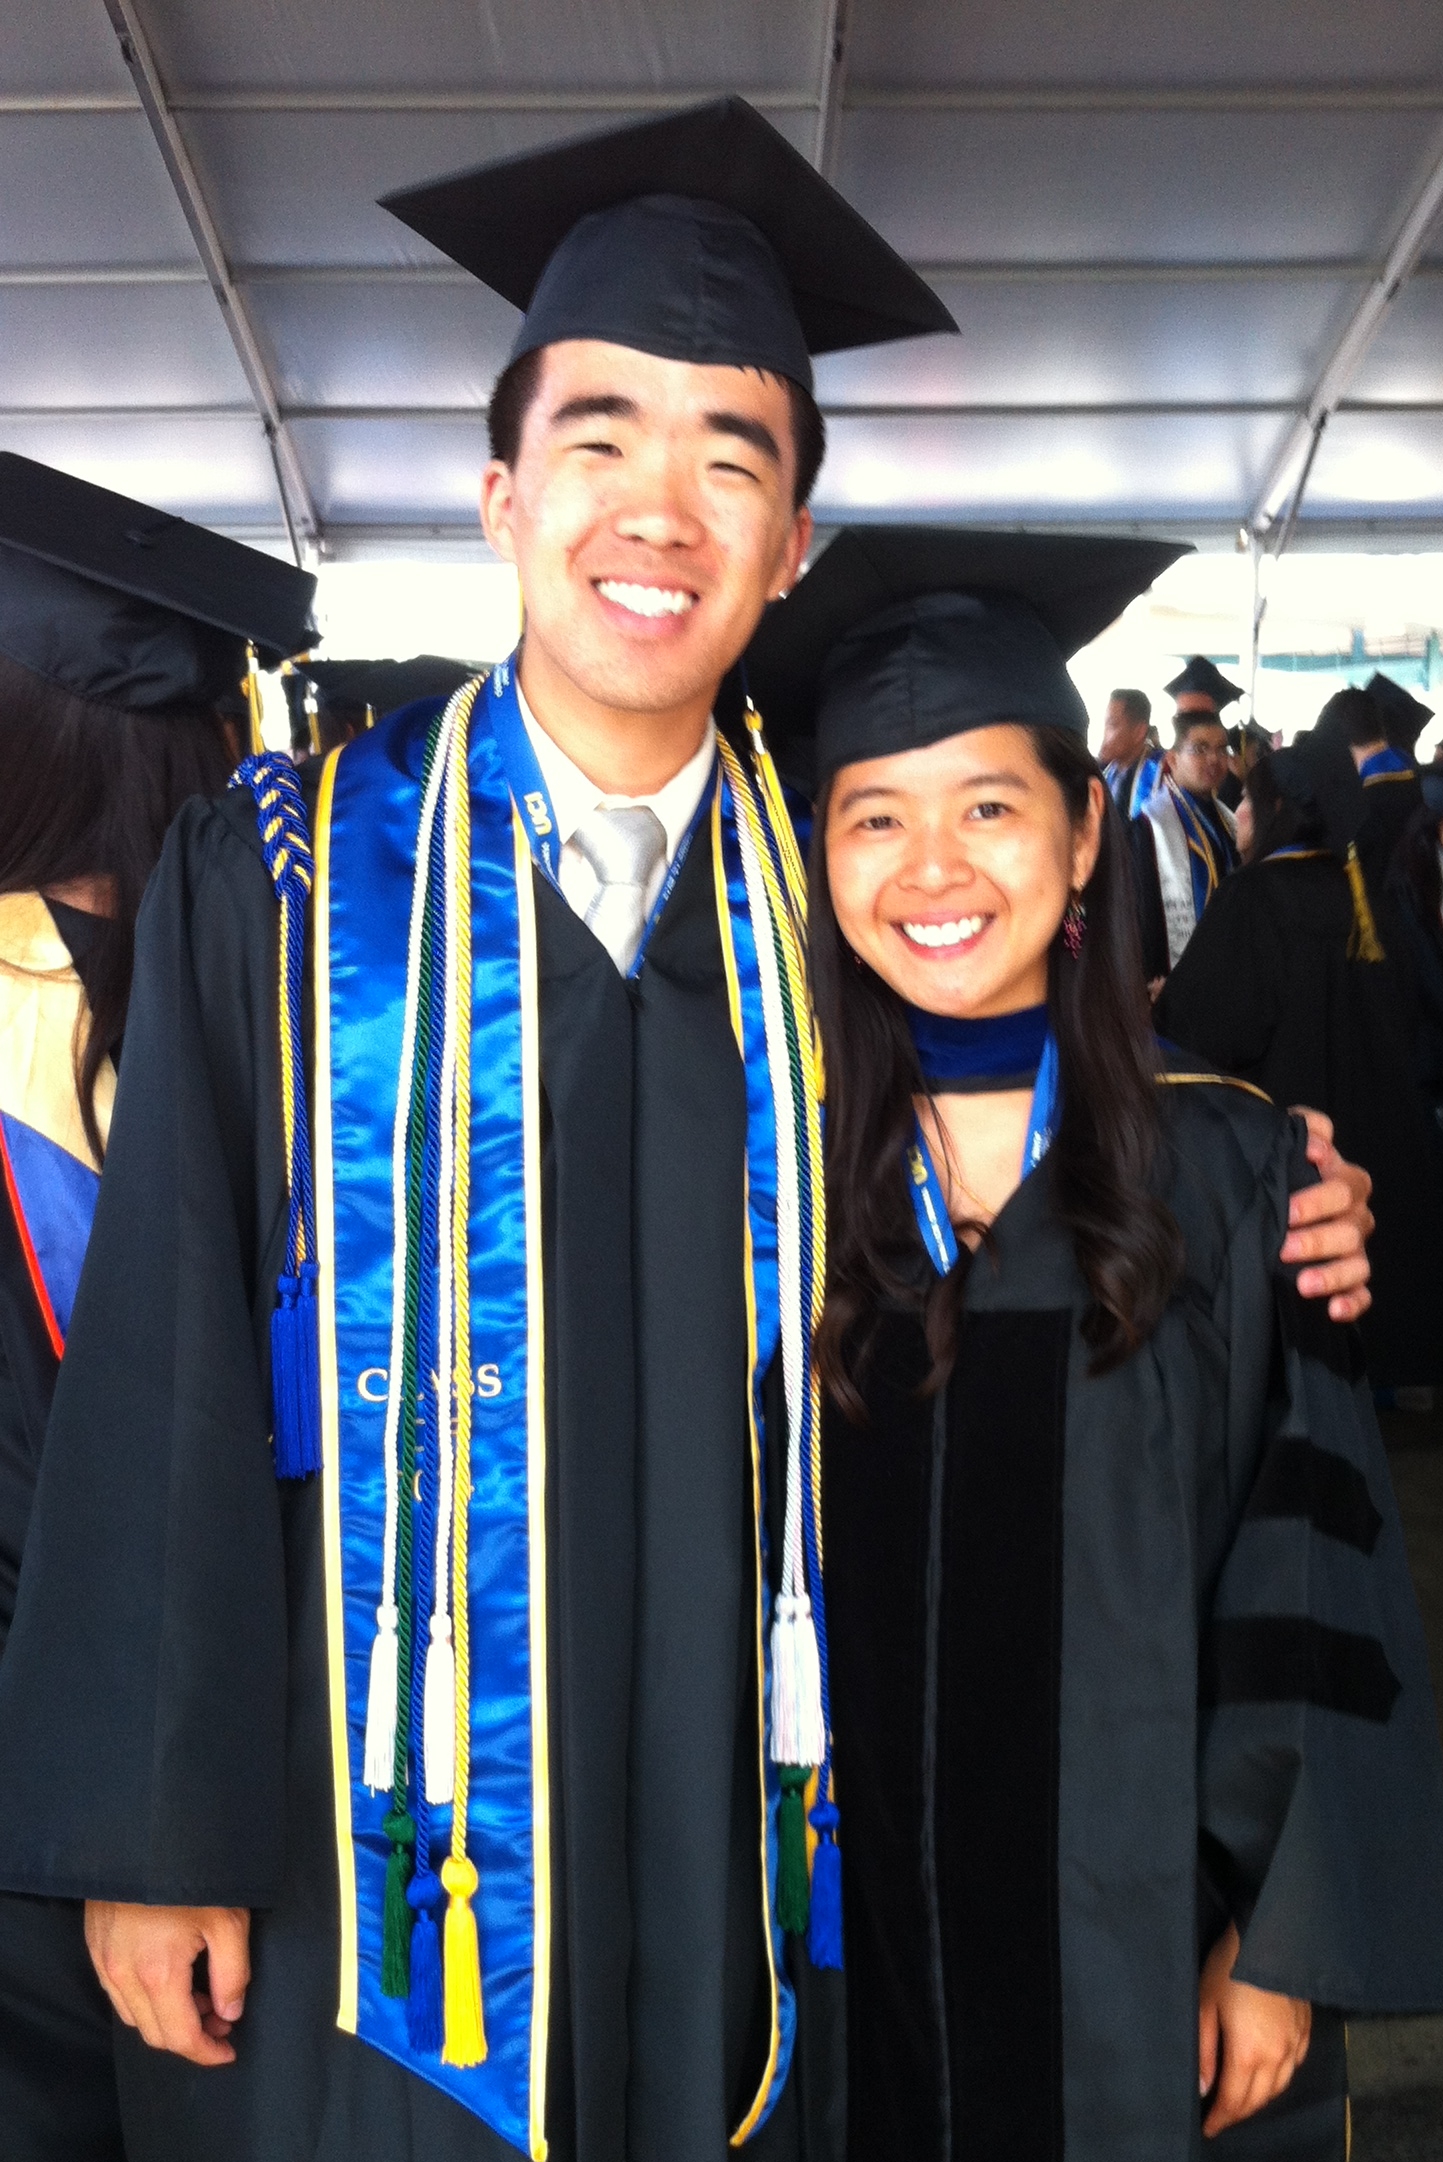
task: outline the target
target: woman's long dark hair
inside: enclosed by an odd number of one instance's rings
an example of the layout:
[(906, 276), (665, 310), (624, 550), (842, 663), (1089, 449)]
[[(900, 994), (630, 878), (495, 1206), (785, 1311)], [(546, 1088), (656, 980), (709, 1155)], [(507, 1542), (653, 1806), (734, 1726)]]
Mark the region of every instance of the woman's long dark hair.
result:
[[(1076, 962), (1066, 953), (1060, 931), (1050, 953), (1048, 1002), (1059, 1051), (1061, 1116), (1048, 1159), (1057, 1210), (1092, 1296), (1082, 1327), (1097, 1374), (1121, 1365), (1156, 1327), (1182, 1269), (1179, 1229), (1148, 1183), (1160, 1135), (1155, 1046), (1144, 985), (1125, 828), (1106, 790), (1098, 861), (1085, 891), (1086, 931)], [(833, 913), (825, 859), (827, 790), (818, 805), (810, 861), (810, 962), (827, 1069), (828, 1291), (816, 1349), (824, 1384), (849, 1417), (865, 1416), (860, 1384), (881, 1304), (922, 1304), (932, 1365), (926, 1388), (942, 1388), (953, 1364), (963, 1271), (919, 1291), (919, 1245), (902, 1167), (922, 1080), (900, 998), (869, 968), (857, 966)], [(1075, 826), (1085, 817), (1097, 765), (1078, 738), (1056, 727), (1027, 727), (1042, 766), (1059, 785)]]
[(1277, 783), (1270, 754), (1265, 754), (1250, 770), (1243, 783), (1253, 813), (1253, 838), (1244, 860), (1250, 864), (1259, 863), (1276, 850), (1288, 847), (1325, 848), (1327, 834), (1320, 815), (1283, 794)]
[(87, 963), (91, 1027), (75, 1048), (76, 1085), (85, 1132), (98, 1160), (104, 1154), (94, 1107), (100, 1070), (123, 1034), (133, 966), (134, 930), (140, 901), (170, 822), (189, 796), (220, 794), (235, 760), (221, 717), (200, 709), (137, 714), (80, 698), (50, 684), (7, 656), (0, 655), (0, 893), (46, 890), (80, 878), (102, 877), (111, 881), (114, 913), (98, 921), (94, 951)]

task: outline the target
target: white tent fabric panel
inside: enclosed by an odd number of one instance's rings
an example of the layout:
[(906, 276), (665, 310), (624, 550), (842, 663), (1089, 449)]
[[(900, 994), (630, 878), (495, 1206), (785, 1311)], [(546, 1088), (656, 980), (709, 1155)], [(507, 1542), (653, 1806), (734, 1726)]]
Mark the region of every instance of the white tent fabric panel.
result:
[[(817, 373), (832, 440), (816, 506), (821, 515), (1111, 523), (1223, 536), (1256, 513), (1266, 483), (1284, 508), (1320, 383), (1332, 415), (1312, 470), (1299, 534), (1443, 536), (1443, 233), (1391, 305), (1363, 362), (1334, 382), (1337, 346), (1443, 151), (1443, 12), (1434, 0), (1111, 0), (1105, 9), (1058, 0), (790, 0), (466, 0), (57, 0), (15, 10), (0, 56), (0, 441), (235, 530), (285, 540), (276, 468), (258, 416), (271, 412), (290, 495), (322, 554), (447, 539), (471, 548), (486, 403), (517, 318), (375, 205), (383, 191), (729, 88), (746, 92), (937, 285), (963, 333), (824, 360)], [(169, 126), (193, 170), (235, 304), (222, 309), (107, 17), (128, 8), (152, 56)], [(227, 323), (251, 330), (244, 362)]]

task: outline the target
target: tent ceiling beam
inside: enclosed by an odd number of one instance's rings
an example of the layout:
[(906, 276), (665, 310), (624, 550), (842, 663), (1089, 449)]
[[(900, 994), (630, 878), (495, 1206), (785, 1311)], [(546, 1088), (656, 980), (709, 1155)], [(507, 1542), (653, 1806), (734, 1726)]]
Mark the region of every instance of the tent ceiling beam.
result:
[(1289, 429), (1272, 462), (1249, 513), (1247, 524), (1257, 536), (1267, 533), (1281, 513), (1305, 459), (1309, 465), (1330, 415), (1342, 405), (1348, 387), (1414, 271), (1443, 210), (1443, 137), (1435, 142), (1430, 167), (1401, 209), (1396, 222), (1396, 237), (1381, 270), (1368, 288), (1319, 375), (1305, 409)]
[(848, 77), (848, 0), (823, 0), (823, 44), (821, 84), (818, 100), (813, 162), (819, 173), (828, 180), (835, 179)]
[(134, 0), (105, 0), (106, 9), (165, 167), (249, 387), (270, 450), (280, 502), (297, 561), (302, 561), (303, 543), (313, 543), (319, 536), (319, 521), (302, 464), (280, 411), (277, 393), (244, 300), (231, 277), (218, 232), (198, 174), (172, 112)]

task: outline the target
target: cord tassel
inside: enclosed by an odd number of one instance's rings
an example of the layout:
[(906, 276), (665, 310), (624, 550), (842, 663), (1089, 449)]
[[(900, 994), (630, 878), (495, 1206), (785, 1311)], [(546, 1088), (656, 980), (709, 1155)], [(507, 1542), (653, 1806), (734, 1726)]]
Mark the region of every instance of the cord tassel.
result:
[(807, 1933), (809, 1916), (808, 1864), (805, 1795), (811, 1776), (810, 1768), (791, 1765), (780, 1766), (781, 1801), (779, 1807), (776, 1915), (782, 1930), (797, 1937)]
[(818, 1647), (810, 1600), (804, 1592), (791, 1597), (784, 1594), (778, 1598), (772, 1632), (771, 1751), (774, 1762), (787, 1765), (819, 1765), (825, 1753)]
[(316, 1264), (305, 1263), (296, 1274), (281, 1274), (277, 1284), (278, 1303), (271, 1316), (271, 1344), (275, 1474), (282, 1479), (301, 1479), (320, 1471), (318, 1309)]
[(382, 1960), (382, 1994), (397, 1999), (408, 1997), (410, 1985), (410, 1944), (413, 1914), (406, 1895), (413, 1868), (415, 1826), (409, 1812), (393, 1810), (383, 1819), (383, 1829), (390, 1844), (384, 1890)]
[(411, 2047), (424, 2055), (439, 2056), (443, 2045), (442, 1973), (440, 1939), (433, 1911), (443, 1892), (439, 1878), (428, 1868), (414, 1874), (405, 1894), (413, 1916), (410, 1949), (410, 1984), (407, 2002), (407, 2032)]
[(1369, 899), (1363, 869), (1354, 843), (1349, 842), (1346, 855), (1345, 868), (1352, 894), (1354, 925), (1348, 944), (1348, 956), (1368, 963), (1377, 963), (1385, 960), (1385, 953), (1378, 934)]
[(808, 1946), (809, 1961), (814, 1968), (840, 1970), (843, 1966), (841, 1858), (835, 1835), (840, 1816), (834, 1803), (822, 1800), (812, 1810), (810, 1822), (818, 1837), (812, 1868)]
[(423, 1720), (425, 1788), (427, 1803), (434, 1806), (449, 1805), (454, 1796), (456, 1741), (455, 1666), (450, 1617), (437, 1614), (431, 1620), (424, 1679)]
[(363, 1777), (372, 1793), (390, 1788), (394, 1783), (395, 1727), (398, 1663), (397, 1637), (398, 1611), (394, 1604), (384, 1603), (376, 1609), (377, 1632), (372, 1645), (369, 1674)]
[(469, 2068), (487, 2060), (477, 1925), (471, 1903), (478, 1886), (477, 1871), (469, 1859), (451, 1856), (442, 1864), (441, 1881), (449, 1896), (445, 1920), (444, 1965), (444, 2032), (443, 2063)]

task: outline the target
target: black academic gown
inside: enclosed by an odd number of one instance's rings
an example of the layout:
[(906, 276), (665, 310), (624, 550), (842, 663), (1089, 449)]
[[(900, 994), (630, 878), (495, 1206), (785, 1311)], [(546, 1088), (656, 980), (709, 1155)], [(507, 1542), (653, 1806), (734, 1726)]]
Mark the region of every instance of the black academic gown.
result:
[(1437, 1152), (1415, 1078), (1404, 983), (1395, 959), (1369, 964), (1347, 958), (1353, 919), (1351, 892), (1341, 865), (1330, 856), (1273, 859), (1245, 868), (1223, 884), (1159, 999), (1155, 1013), (1159, 1033), (1221, 1068), (1261, 1086), (1280, 1106), (1307, 1104), (1331, 1116), (1340, 1152), (1372, 1174), (1377, 1231), (1370, 1242), (1374, 1304), (1360, 1326), (1371, 1378), (1382, 1385), (1428, 1385), (1443, 1379), (1443, 1199)]
[(1364, 811), (1355, 842), (1375, 908), (1386, 894), (1389, 873), (1400, 837), (1423, 800), (1420, 779), (1411, 767), (1407, 771), (1378, 773), (1364, 780)]
[[(286, 1215), (276, 1039), (276, 913), (247, 796), (181, 813), (142, 913), (124, 1068), (102, 1194), (55, 1408), (9, 1657), (0, 1673), (0, 1883), (119, 1899), (252, 1907), (254, 1974), (232, 2067), (202, 2072), (125, 2037), (120, 2076), (127, 2133), (144, 2162), (502, 2162), (514, 2152), (450, 2099), (337, 2029), (336, 1892), (318, 1482), (277, 1487), (268, 1462), (265, 1355)], [(537, 877), (544, 1099), (552, 1701), (554, 1932), (548, 2130), (554, 2162), (721, 2162), (766, 2058), (766, 2008), (760, 1916), (753, 1580), (742, 1281), (745, 1086), (728, 1019), (708, 836), (700, 834), (631, 989), (552, 887)], [(770, 2162), (839, 2153), (839, 1978), (801, 1975), (801, 2062), (752, 2152)]]
[(1436, 910), (1425, 914), (1396, 862), (1387, 887), (1387, 934), (1397, 938), (1399, 957), (1406, 963), (1410, 996), (1416, 1073), (1423, 1096), (1443, 1137), (1443, 921)]
[[(0, 1893), (0, 2149), (7, 2162), (123, 2162), (109, 2008), (84, 1947), (82, 1910), (73, 1901)], [(14, 1611), (37, 1474), (59, 1365), (36, 1301), (17, 1223), (4, 1190), (0, 1188), (0, 1662)], [(96, 919), (53, 902), (50, 911), (84, 984)]]
[[(1393, 2012), (1443, 2006), (1443, 1771), (1420, 1624), (1371, 1400), (1349, 1370), (1356, 1343), (1298, 1298), (1278, 1260), (1291, 1186), (1309, 1178), (1301, 1131), (1249, 1092), (1216, 1083), (1168, 1086), (1165, 1153), (1156, 1180), (1186, 1240), (1186, 1275), (1147, 1346), (1112, 1374), (1093, 1378), (1081, 1329), (1088, 1295), (1052, 1208), (1046, 1163), (1014, 1194), (968, 1273), (956, 1366), (940, 1402), (918, 1395), (930, 1362), (914, 1312), (883, 1317), (862, 1428), (829, 1413), (823, 1447), (831, 1670), (847, 1935), (850, 2155), (876, 2162), (1188, 2162), (1207, 2155), (1343, 2162), (1347, 2130), (1341, 2009)], [(1241, 1928), (1239, 1978), (1325, 2006), (1294, 2088), (1254, 2123), (1203, 2143), (1196, 2068), (1199, 1961), (1230, 1915)]]

